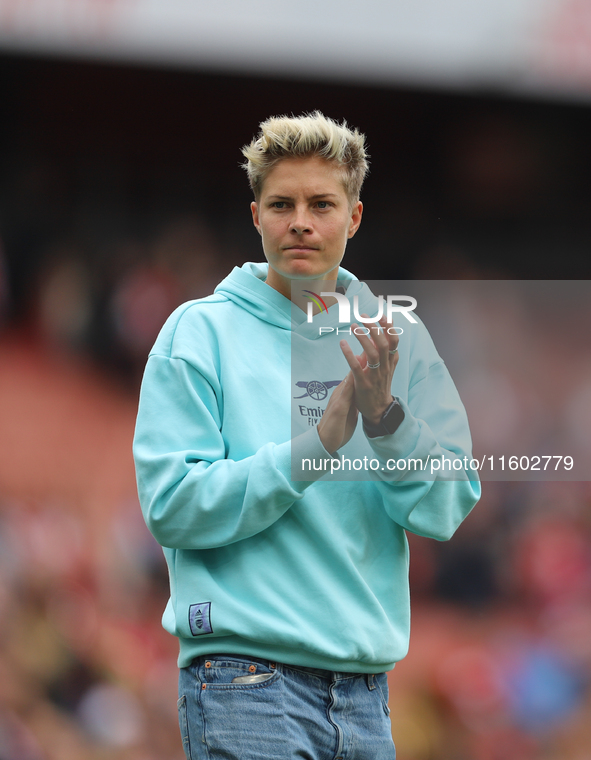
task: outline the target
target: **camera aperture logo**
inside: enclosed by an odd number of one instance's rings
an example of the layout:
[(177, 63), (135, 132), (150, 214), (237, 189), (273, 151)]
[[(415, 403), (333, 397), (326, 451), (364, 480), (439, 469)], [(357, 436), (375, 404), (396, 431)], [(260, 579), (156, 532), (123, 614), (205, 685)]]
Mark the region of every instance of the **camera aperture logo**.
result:
[[(353, 300), (353, 320), (364, 325), (377, 323), (386, 314), (387, 321), (392, 325), (394, 313), (399, 313), (412, 324), (418, 324), (412, 313), (416, 308), (418, 303), (415, 298), (405, 295), (389, 295), (385, 298), (381, 294), (377, 298), (377, 314), (373, 317), (361, 315), (359, 311), (359, 295), (354, 295)], [(314, 304), (318, 307), (320, 313), (324, 312), (328, 314), (328, 308), (324, 298), (330, 297), (336, 299), (338, 306), (338, 322), (345, 325), (349, 325), (349, 329), (329, 326), (319, 326), (319, 335), (332, 332), (351, 334), (351, 304), (346, 295), (337, 291), (323, 291), (319, 294), (309, 290), (305, 290), (309, 302), (307, 306), (307, 322), (312, 324), (314, 315)], [(386, 329), (391, 334), (402, 334), (403, 328), (393, 326)], [(359, 327), (355, 328), (369, 335), (369, 328)], [(408, 301), (408, 305), (403, 304)]]
[(310, 317), (313, 308), (312, 304), (316, 304), (320, 311), (324, 310), (328, 314), (328, 308), (326, 304), (321, 295), (327, 295), (324, 292), (320, 295), (319, 295), (312, 291), (308, 290), (303, 290), (304, 293), (311, 294), (306, 296), (310, 302), (308, 306), (308, 322), (312, 321)]

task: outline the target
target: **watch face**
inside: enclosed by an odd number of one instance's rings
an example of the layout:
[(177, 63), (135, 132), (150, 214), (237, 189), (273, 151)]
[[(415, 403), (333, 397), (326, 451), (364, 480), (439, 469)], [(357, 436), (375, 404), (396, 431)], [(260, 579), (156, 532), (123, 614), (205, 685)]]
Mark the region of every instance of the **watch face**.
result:
[(363, 423), (364, 429), (369, 438), (373, 438), (391, 434), (395, 432), (405, 417), (404, 411), (398, 401), (395, 398), (392, 403), (388, 408), (377, 425), (372, 425), (368, 423), (364, 419)]
[(394, 401), (382, 418), (381, 423), (388, 434), (394, 433), (404, 419), (404, 412), (400, 404), (396, 401)]

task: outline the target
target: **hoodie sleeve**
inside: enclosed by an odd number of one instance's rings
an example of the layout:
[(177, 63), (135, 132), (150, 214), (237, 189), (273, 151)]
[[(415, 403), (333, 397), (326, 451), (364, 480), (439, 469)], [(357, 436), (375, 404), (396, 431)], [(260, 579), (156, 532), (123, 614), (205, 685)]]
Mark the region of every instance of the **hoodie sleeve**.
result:
[[(419, 320), (416, 330), (402, 348), (408, 352), (404, 363), (405, 369), (399, 364), (395, 373), (392, 392), (401, 405), (405, 414), (404, 420), (393, 434), (367, 439), (371, 449), (380, 463), (375, 482), (389, 516), (402, 527), (416, 534), (440, 540), (449, 539), (480, 498), (481, 489), (477, 471), (470, 468), (472, 443), (466, 412), (454, 383), (426, 328)], [(397, 377), (400, 368), (403, 372)]]
[(279, 444), (270, 443), (263, 446), (253, 455), (240, 461), (227, 460), (220, 424), (218, 400), (212, 386), (203, 375), (185, 359), (154, 354), (149, 357), (143, 379), (134, 442), (134, 452), (139, 498), (148, 527), (161, 546), (180, 549), (204, 549), (227, 545), (260, 532), (276, 521), (296, 502), (300, 500), (311, 481), (291, 482), (291, 453), (294, 446), (314, 458), (328, 457), (314, 429), (291, 441)]
[(466, 413), (453, 382), (443, 362), (440, 360), (428, 369), (427, 375), (410, 389), (407, 403), (399, 398), (406, 417), (394, 434), (368, 439), (373, 452), (382, 465), (378, 472), (377, 486), (389, 516), (404, 528), (419, 535), (442, 540), (449, 539), (480, 498), (480, 485), (477, 472), (470, 469), (471, 440)]

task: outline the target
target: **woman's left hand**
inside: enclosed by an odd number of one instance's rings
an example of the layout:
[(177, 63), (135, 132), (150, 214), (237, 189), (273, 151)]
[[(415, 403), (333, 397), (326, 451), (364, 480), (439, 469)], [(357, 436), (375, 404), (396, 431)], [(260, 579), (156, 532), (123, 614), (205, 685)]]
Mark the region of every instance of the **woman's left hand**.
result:
[[(392, 325), (383, 316), (378, 322), (359, 325), (353, 323), (351, 327), (363, 350), (362, 355), (356, 356), (346, 341), (342, 339), (340, 346), (351, 370), (355, 387), (355, 403), (365, 420), (372, 425), (377, 425), (392, 401), (391, 385), (393, 376), (399, 357), (398, 351), (399, 335), (386, 332)], [(365, 334), (363, 328), (369, 328), (369, 334)]]

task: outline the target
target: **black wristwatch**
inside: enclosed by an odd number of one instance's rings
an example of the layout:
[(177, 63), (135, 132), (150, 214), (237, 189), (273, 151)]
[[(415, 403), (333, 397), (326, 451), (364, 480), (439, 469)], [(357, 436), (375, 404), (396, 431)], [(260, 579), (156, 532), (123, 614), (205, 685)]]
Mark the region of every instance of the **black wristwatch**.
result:
[(365, 432), (368, 437), (373, 438), (393, 434), (398, 428), (406, 416), (398, 400), (394, 398), (392, 402), (381, 417), (380, 422), (376, 425), (370, 424), (363, 417), (363, 427)]

